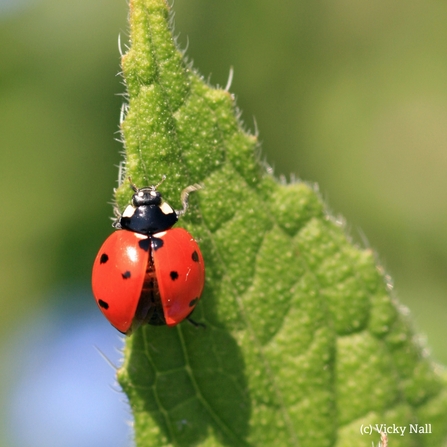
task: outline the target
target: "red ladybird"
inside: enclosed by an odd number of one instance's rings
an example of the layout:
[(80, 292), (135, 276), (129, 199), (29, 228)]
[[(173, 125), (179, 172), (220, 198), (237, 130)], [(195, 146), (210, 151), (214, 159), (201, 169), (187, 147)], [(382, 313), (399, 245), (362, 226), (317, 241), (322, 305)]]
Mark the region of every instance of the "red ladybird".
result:
[(93, 293), (99, 308), (112, 325), (121, 332), (128, 335), (141, 324), (163, 325), (174, 326), (189, 316), (200, 298), (204, 286), (205, 274), (204, 261), (198, 245), (189, 232), (181, 228), (171, 228), (186, 211), (188, 194), (199, 189), (199, 185), (190, 186), (182, 192), (183, 210), (176, 211), (162, 199), (161, 195), (156, 189), (159, 185), (139, 189), (131, 183), (131, 187), (135, 192), (129, 205), (113, 224), (117, 230), (108, 237), (100, 249), (94, 262), (92, 278)]

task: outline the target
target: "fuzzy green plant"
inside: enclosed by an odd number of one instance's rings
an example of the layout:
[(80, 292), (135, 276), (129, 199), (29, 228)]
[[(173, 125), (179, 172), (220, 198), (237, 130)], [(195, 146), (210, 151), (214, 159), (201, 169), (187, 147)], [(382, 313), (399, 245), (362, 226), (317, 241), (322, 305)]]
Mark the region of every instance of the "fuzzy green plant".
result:
[[(206, 326), (195, 327), (185, 322), (173, 328), (152, 326), (142, 327), (126, 340), (123, 365), (118, 372), (118, 380), (127, 395), (134, 415), (135, 438), (137, 447), (164, 446), (247, 446), (354, 447), (376, 445), (380, 438), (373, 428), (406, 427), (404, 435), (389, 433), (389, 447), (441, 447), (447, 434), (447, 395), (445, 374), (431, 362), (412, 330), (407, 314), (393, 299), (389, 282), (371, 250), (359, 248), (350, 241), (342, 224), (329, 214), (315, 187), (301, 181), (279, 182), (260, 161), (258, 139), (244, 130), (231, 93), (209, 86), (185, 60), (171, 34), (170, 9), (164, 0), (130, 0), (130, 48), (121, 60), (128, 96), (121, 130), (125, 144), (125, 173), (140, 187), (157, 183), (163, 174), (168, 177), (160, 188), (167, 202), (179, 209), (181, 189), (196, 182), (205, 188), (191, 196), (190, 209), (177, 225), (187, 228), (199, 242), (206, 264), (206, 283), (203, 295), (194, 313), (194, 319)], [(116, 202), (122, 209), (133, 194), (127, 181), (116, 192)]]

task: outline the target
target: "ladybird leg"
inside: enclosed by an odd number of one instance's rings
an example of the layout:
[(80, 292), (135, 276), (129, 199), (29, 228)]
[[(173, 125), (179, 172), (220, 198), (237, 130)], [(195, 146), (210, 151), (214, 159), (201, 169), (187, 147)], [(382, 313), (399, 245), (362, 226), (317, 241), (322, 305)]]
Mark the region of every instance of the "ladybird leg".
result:
[(120, 222), (121, 216), (121, 214), (116, 204), (114, 204), (113, 210), (115, 218), (112, 224), (112, 227), (116, 229), (122, 229)]
[(200, 184), (194, 184), (187, 187), (182, 191), (181, 196), (181, 200), (183, 208), (181, 210), (177, 210), (175, 211), (177, 215), (179, 217), (185, 214), (188, 207), (188, 203), (189, 195), (192, 192), (198, 191), (204, 187)]
[(121, 216), (121, 214), (118, 207), (116, 203), (114, 203), (113, 210), (114, 215), (116, 219), (120, 218)]
[(200, 323), (194, 320), (189, 316), (186, 319), (188, 322), (196, 328), (202, 327), (202, 328), (206, 329), (206, 325), (202, 323)]

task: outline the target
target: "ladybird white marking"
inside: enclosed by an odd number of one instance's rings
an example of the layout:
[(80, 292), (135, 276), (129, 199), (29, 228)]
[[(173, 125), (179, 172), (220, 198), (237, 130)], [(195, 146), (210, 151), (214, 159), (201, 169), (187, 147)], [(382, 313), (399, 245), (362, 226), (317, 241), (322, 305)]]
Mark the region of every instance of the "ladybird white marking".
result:
[(130, 205), (128, 205), (125, 209), (122, 215), (122, 217), (132, 217), (135, 212), (136, 208), (134, 206)]
[(173, 208), (167, 203), (163, 201), (159, 207), (161, 210), (165, 215), (170, 214), (174, 212)]

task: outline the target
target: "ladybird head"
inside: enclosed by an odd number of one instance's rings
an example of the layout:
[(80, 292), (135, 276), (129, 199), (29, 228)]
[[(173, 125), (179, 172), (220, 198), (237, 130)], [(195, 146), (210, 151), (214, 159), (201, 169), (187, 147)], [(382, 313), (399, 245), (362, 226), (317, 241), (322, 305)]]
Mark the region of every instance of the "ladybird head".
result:
[(165, 180), (166, 176), (163, 174), (161, 181), (156, 185), (150, 186), (148, 187), (138, 188), (134, 185), (129, 176), (129, 180), (131, 187), (135, 192), (132, 198), (132, 205), (135, 207), (146, 205), (155, 205), (159, 206), (162, 202), (162, 198), (161, 193), (157, 191), (158, 186)]
[(135, 193), (132, 198), (132, 204), (136, 207), (144, 205), (161, 205), (162, 197), (160, 193), (150, 187), (146, 187), (144, 188), (138, 189)]

